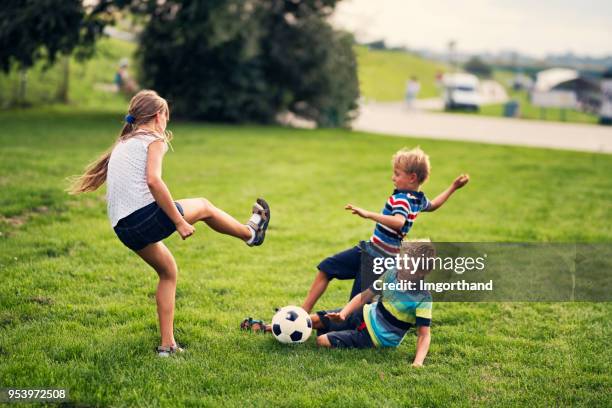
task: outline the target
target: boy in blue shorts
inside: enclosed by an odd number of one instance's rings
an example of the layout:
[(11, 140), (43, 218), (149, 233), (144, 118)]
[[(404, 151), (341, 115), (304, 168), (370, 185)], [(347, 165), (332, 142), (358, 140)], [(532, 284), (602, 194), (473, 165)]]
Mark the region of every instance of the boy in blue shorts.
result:
[[(411, 327), (416, 327), (417, 338), (415, 355), (412, 366), (421, 367), (429, 349), (432, 302), (431, 293), (420, 289), (420, 283), (432, 269), (433, 263), (423, 261), (416, 270), (412, 270), (409, 262), (404, 269), (401, 264), (388, 270), (366, 290), (356, 296), (341, 309), (318, 312), (311, 316), (313, 327), (318, 330), (317, 344), (323, 347), (342, 348), (398, 347)], [(435, 258), (435, 250), (433, 244), (420, 242), (407, 242), (401, 245), (401, 256), (406, 255), (411, 258)], [(380, 296), (375, 301), (375, 296)]]
[(420, 188), (428, 178), (430, 173), (429, 157), (418, 147), (410, 150), (402, 149), (392, 157), (393, 171), (392, 180), (395, 188), (392, 194), (387, 200), (381, 212), (376, 213), (349, 204), (344, 208), (359, 216), (376, 222), (373, 234), (367, 242), (362, 241), (359, 245), (327, 258), (318, 265), (318, 272), (301, 307), (309, 313), (332, 279), (353, 279), (354, 281), (349, 300), (353, 298), (371, 283), (375, 277), (372, 273), (374, 258), (394, 257), (398, 254), (402, 241), (409, 231), (420, 212), (431, 212), (441, 207), (456, 190), (462, 188), (469, 180), (469, 176), (465, 174), (458, 176), (448, 188), (430, 202)]

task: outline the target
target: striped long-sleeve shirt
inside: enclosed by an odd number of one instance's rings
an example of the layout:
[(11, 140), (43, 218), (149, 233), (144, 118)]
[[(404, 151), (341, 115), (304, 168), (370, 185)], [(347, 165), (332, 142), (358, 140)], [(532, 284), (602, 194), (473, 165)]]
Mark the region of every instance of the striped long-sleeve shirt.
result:
[[(378, 290), (374, 283), (370, 288), (373, 292), (381, 295), (377, 302), (365, 305), (363, 311), (364, 321), (373, 343), (378, 347), (397, 347), (402, 341), (407, 333), (412, 327), (425, 326), (430, 326), (432, 315), (432, 297), (428, 291), (414, 290), (391, 290), (383, 286), (383, 290)], [(385, 283), (399, 283), (396, 269), (390, 269), (381, 276), (379, 280), (381, 285)]]
[(422, 211), (427, 211), (430, 205), (430, 203), (423, 192), (407, 190), (394, 190), (392, 194), (388, 199), (384, 207), (381, 212), (384, 215), (392, 215), (401, 214), (406, 220), (400, 232), (384, 225), (377, 223), (370, 240), (374, 245), (386, 253), (392, 255), (398, 254), (402, 240), (411, 228), (418, 214)]

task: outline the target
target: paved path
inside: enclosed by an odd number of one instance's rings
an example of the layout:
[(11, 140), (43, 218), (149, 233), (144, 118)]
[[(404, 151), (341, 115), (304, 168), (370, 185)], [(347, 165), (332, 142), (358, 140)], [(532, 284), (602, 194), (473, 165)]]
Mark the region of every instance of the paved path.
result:
[(439, 113), (408, 110), (402, 103), (370, 103), (362, 106), (360, 115), (353, 123), (353, 129), (402, 136), (413, 136), (440, 139), (481, 142), (494, 144), (515, 145), (608, 153), (612, 153), (612, 127), (608, 126), (564, 123), (489, 117), (474, 115)]

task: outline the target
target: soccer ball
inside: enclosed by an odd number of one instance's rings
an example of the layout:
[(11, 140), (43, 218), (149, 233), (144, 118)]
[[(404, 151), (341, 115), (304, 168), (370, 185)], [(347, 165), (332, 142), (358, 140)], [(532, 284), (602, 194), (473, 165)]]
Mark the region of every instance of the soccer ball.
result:
[(307, 312), (301, 308), (296, 306), (287, 306), (280, 309), (272, 318), (272, 331), (277, 340), (282, 343), (288, 344), (305, 342), (309, 337), (312, 331), (312, 322)]

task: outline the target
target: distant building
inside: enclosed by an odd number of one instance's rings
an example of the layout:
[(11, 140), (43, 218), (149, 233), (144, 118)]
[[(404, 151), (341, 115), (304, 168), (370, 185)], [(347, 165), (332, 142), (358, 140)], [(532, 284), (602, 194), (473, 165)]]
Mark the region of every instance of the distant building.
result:
[(553, 68), (538, 72), (536, 76), (536, 81), (534, 87), (535, 91), (543, 92), (547, 92), (561, 83), (575, 79), (579, 77), (578, 71), (572, 69), (560, 68)]
[(601, 84), (601, 88), (602, 100), (599, 114), (600, 118), (600, 123), (607, 125), (612, 125), (612, 66), (603, 74), (603, 78)]
[(531, 95), (531, 101), (534, 105), (544, 107), (554, 107), (576, 109), (591, 112), (597, 112), (601, 103), (601, 92), (599, 83), (592, 79), (580, 76), (577, 70), (562, 68), (554, 68), (538, 72), (534, 86)]

